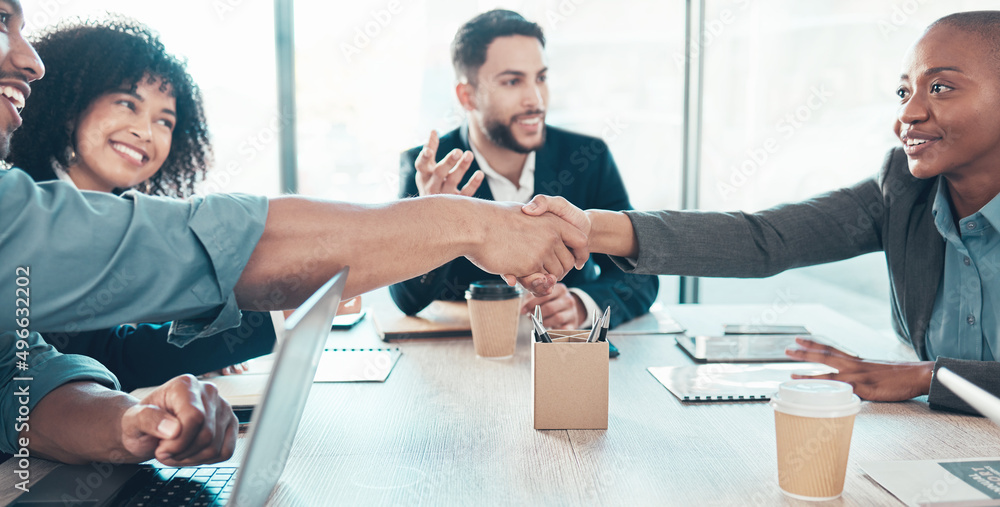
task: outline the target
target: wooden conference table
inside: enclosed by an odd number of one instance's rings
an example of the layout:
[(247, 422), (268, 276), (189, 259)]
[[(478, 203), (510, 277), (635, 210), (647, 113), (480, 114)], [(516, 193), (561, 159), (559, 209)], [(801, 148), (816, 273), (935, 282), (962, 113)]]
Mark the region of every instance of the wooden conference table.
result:
[[(778, 489), (773, 414), (766, 402), (681, 403), (648, 372), (646, 367), (693, 364), (675, 344), (673, 335), (610, 336), (622, 354), (610, 363), (609, 429), (534, 431), (532, 421), (529, 336), (522, 332), (514, 358), (496, 361), (476, 358), (470, 339), (396, 342), (404, 353), (385, 383), (315, 384), (282, 479), (269, 500), (270, 505), (759, 505), (812, 504), (787, 498)], [(891, 505), (900, 503), (859, 469), (863, 461), (1000, 456), (1000, 430), (985, 419), (930, 411), (923, 398), (899, 403), (864, 403), (856, 420), (844, 494), (832, 505)], [(912, 351), (897, 342), (821, 305), (763, 306), (674, 305), (663, 309), (694, 334), (719, 334), (723, 323), (753, 322), (802, 324), (867, 358), (913, 359)], [(352, 331), (332, 333), (329, 347), (381, 346), (369, 318)], [(0, 465), (0, 505), (14, 498), (12, 462)], [(53, 465), (43, 460), (33, 460), (34, 481)], [(640, 327), (654, 323), (649, 314), (625, 326)], [(233, 461), (238, 461), (246, 440), (242, 440)]]

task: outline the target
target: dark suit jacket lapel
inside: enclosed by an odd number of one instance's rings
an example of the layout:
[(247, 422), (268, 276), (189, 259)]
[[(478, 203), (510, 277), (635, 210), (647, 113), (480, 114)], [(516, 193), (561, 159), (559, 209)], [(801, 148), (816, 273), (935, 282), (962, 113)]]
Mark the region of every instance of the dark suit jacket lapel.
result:
[[(460, 144), (459, 149), (466, 151), (471, 151), (471, 144), (469, 140), (469, 128), (468, 123), (463, 123), (459, 128), (459, 138)], [(486, 200), (494, 200), (493, 195), (489, 186), (488, 181), (485, 177), (474, 195), (474, 197)], [(465, 175), (459, 188), (465, 185), (471, 177), (480, 167), (477, 160), (473, 161)]]
[(918, 355), (922, 357), (926, 349), (926, 334), (943, 273), (944, 253), (944, 241), (934, 224), (931, 207), (941, 181), (938, 176), (938, 182), (930, 187), (929, 192), (922, 201), (914, 204), (908, 230), (903, 278), (906, 282), (902, 296), (904, 302), (903, 313), (906, 317), (911, 341)]
[(551, 194), (551, 191), (546, 192), (541, 183), (555, 181), (557, 176), (558, 162), (555, 151), (551, 148), (555, 143), (550, 140), (552, 132), (546, 124), (546, 135), (547, 139), (541, 148), (536, 151), (533, 194)]

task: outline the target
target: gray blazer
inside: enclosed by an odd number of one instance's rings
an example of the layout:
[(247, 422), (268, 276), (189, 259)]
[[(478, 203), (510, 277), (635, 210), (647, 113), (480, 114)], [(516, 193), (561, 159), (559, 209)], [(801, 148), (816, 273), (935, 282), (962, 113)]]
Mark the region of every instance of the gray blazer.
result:
[[(627, 212), (638, 237), (639, 255), (635, 266), (623, 259), (614, 259), (623, 270), (643, 274), (668, 274), (710, 277), (766, 277), (793, 268), (841, 260), (876, 251), (884, 251), (889, 269), (893, 325), (900, 339), (911, 346), (922, 360), (927, 360), (926, 334), (943, 269), (945, 243), (934, 225), (931, 207), (941, 178), (917, 179), (910, 174), (903, 149), (897, 148), (889, 151), (878, 175), (849, 187), (826, 193), (802, 202), (781, 205), (758, 213), (683, 211)], [(937, 357), (934, 371), (943, 365), (993, 393), (1000, 393), (1000, 363)], [(971, 409), (934, 378), (928, 399), (932, 408), (976, 413)]]

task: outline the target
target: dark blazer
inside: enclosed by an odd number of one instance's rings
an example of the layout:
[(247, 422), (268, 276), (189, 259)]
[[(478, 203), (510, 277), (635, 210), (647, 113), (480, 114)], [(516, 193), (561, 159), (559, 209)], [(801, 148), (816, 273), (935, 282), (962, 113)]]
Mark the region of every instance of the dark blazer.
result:
[(271, 353), (276, 341), (276, 335), (270, 314), (266, 312), (244, 312), (240, 326), (217, 334), (196, 340), (182, 348), (166, 342), (170, 324), (155, 324), (123, 325), (108, 329), (75, 333), (44, 333), (45, 340), (62, 353), (87, 355), (99, 361), (119, 378), (123, 391), (128, 392), (140, 387), (159, 385), (176, 376), (187, 373), (198, 375), (210, 372), (257, 357)]
[[(600, 139), (569, 132), (546, 125), (546, 142), (536, 153), (534, 193), (561, 196), (582, 209), (631, 210), (626, 190), (607, 145)], [(654, 277), (622, 273), (606, 255), (593, 255), (582, 270), (572, 270), (563, 280), (567, 287), (583, 289), (601, 308), (613, 307), (611, 325), (616, 325), (646, 313), (657, 295), (658, 279)], [(414, 315), (435, 300), (462, 300), (470, 281), (499, 278), (481, 270), (465, 258), (459, 258), (421, 276), (390, 286), (390, 293), (397, 306), (407, 314)], [(415, 160), (422, 147), (416, 147), (401, 154), (400, 183), (400, 198), (417, 196)], [(440, 137), (438, 154), (445, 154), (456, 148), (470, 150), (467, 124)], [(488, 182), (484, 180), (474, 197), (489, 200), (494, 200)], [(464, 177), (460, 187), (479, 169), (475, 160)]]
[[(840, 260), (875, 251), (884, 251), (890, 276), (890, 290), (893, 325), (900, 339), (911, 346), (922, 360), (936, 360), (935, 369), (945, 366), (995, 394), (1000, 394), (1000, 363), (927, 356), (926, 335), (937, 291), (943, 275), (945, 243), (935, 226), (931, 209), (941, 178), (919, 179), (910, 174), (904, 150), (897, 148), (889, 151), (878, 175), (849, 187), (827, 193), (802, 202), (782, 205), (756, 213), (693, 212), (687, 211), (628, 212), (639, 241), (639, 255), (635, 269), (625, 259), (614, 259), (620, 267), (631, 272), (720, 277), (766, 277), (792, 268)], [(975, 412), (934, 378), (928, 399), (932, 408)], [(680, 244), (685, 245), (684, 250), (671, 247)]]

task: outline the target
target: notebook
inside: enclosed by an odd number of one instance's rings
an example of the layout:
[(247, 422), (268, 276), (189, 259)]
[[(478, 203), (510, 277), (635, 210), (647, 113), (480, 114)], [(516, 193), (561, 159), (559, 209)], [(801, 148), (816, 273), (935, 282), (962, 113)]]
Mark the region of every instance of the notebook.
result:
[[(296, 310), (285, 322), (284, 338), (279, 345), (272, 373), (250, 426), (246, 453), (238, 467), (195, 467), (173, 468), (160, 465), (124, 465), (96, 464), (57, 467), (13, 502), (15, 507), (37, 507), (47, 505), (127, 506), (160, 505), (173, 506), (186, 505), (257, 507), (264, 505), (284, 469), (329, 332), (347, 277), (346, 266)], [(71, 501), (81, 495), (79, 484), (88, 485), (86, 498)]]
[(385, 341), (408, 339), (441, 338), (471, 338), (471, 323), (467, 306), (465, 302), (444, 301), (435, 301), (415, 316), (408, 316), (394, 308), (380, 308), (373, 312), (375, 327), (381, 338)]
[(986, 457), (982, 458), (868, 462), (859, 464), (862, 470), (884, 488), (909, 507), (926, 506), (975, 507), (1000, 505), (1000, 457)]
[(730, 401), (769, 400), (777, 391), (780, 383), (790, 380), (793, 373), (810, 375), (836, 372), (836, 370), (823, 364), (798, 362), (794, 363), (724, 364), (686, 366), (649, 367), (648, 371), (665, 387), (681, 401)]
[[(901, 501), (912, 506), (934, 505), (949, 506), (982, 506), (989, 505), (1000, 506), (1000, 457), (983, 457), (985, 458), (870, 462), (861, 464), (863, 471)], [(1000, 399), (946, 368), (942, 367), (933, 374), (938, 381), (995, 423), (1000, 425)]]

